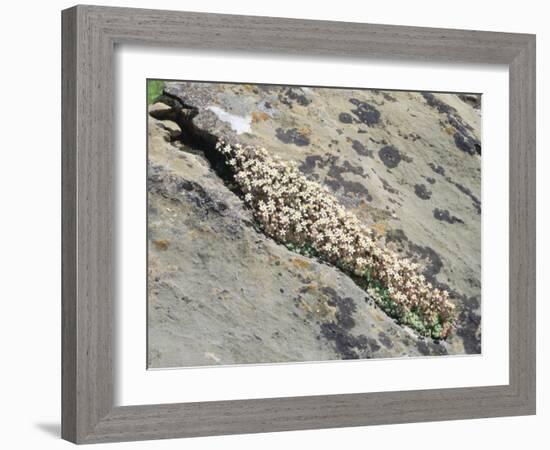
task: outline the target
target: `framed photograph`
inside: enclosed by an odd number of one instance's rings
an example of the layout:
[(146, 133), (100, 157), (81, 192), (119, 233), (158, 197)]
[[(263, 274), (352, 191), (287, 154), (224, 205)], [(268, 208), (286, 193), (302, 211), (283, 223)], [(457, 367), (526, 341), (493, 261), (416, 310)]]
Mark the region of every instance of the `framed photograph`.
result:
[(534, 35), (87, 6), (76, 6), (63, 12), (63, 205), (62, 436), (75, 444), (535, 414), (535, 39)]

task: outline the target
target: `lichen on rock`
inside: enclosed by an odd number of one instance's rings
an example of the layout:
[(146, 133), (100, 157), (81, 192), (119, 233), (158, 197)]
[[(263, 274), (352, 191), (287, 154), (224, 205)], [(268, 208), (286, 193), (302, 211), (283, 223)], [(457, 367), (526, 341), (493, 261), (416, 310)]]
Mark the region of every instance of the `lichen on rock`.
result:
[[(480, 193), (481, 179), (479, 154), (458, 149), (452, 128), (462, 124), (470, 137), (479, 140), (480, 108), (454, 94), (433, 94), (434, 98), (453, 108), (454, 125), (420, 93), (254, 85), (166, 82), (158, 103), (150, 105), (149, 129), (148, 256), (149, 367), (162, 367), (302, 361), (429, 355), (479, 353), (481, 349), (480, 308)], [(426, 338), (386, 314), (375, 297), (344, 270), (324, 261), (313, 247), (287, 246), (266, 234), (244, 199), (244, 193), (224, 161), (216, 157), (215, 144), (219, 141), (265, 148), (270, 155), (297, 166), (304, 176), (327, 189), (338, 203), (374, 232), (376, 243), (419, 265), (418, 270), (435, 288), (448, 291), (459, 312), (455, 331), (445, 340)], [(250, 129), (239, 133), (211, 109), (212, 105), (237, 117), (250, 117)], [(385, 146), (398, 150), (400, 161), (390, 168), (398, 158), (392, 153), (385, 163), (379, 153)], [(372, 116), (367, 124), (352, 112), (356, 108)], [(299, 135), (307, 137), (307, 145), (296, 145)]]

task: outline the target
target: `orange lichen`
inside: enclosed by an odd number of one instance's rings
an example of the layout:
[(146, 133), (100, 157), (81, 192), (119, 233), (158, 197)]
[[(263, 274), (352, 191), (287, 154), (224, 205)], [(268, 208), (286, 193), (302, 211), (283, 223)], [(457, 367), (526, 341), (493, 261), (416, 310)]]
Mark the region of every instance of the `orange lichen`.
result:
[(307, 136), (311, 135), (312, 132), (310, 128), (308, 127), (302, 127), (298, 130), (299, 132), (299, 133), (305, 136)]
[(310, 263), (306, 260), (299, 258), (293, 258), (292, 263), (296, 268), (303, 269), (309, 269), (310, 267)]
[(386, 231), (386, 225), (383, 223), (375, 223), (371, 225), (371, 229), (374, 229), (380, 236), (384, 236)]
[(169, 241), (165, 239), (162, 239), (158, 240), (154, 240), (153, 242), (156, 248), (160, 250), (167, 250), (167, 249), (169, 246)]
[(252, 118), (252, 122), (255, 123), (257, 123), (268, 120), (270, 116), (266, 113), (261, 111), (259, 112), (255, 111), (251, 113)]
[(454, 135), (455, 131), (456, 132), (455, 128), (451, 126), (449, 126), (445, 127), (445, 129), (446, 133), (450, 135)]

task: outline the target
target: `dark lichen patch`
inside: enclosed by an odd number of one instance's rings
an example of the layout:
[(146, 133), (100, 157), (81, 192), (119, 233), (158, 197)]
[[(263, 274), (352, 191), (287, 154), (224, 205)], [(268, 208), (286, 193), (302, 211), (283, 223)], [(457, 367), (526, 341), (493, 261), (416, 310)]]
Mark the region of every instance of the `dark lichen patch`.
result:
[(431, 93), (424, 92), (420, 94), (424, 97), (424, 98), (429, 106), (433, 107), (437, 109), (439, 113), (443, 113), (445, 114), (455, 112), (455, 109), (450, 106), (436, 97)]
[[(442, 127), (449, 131), (453, 136), (455, 144), (460, 150), (472, 155), (481, 154), (481, 143), (472, 133), (473, 129), (471, 125), (467, 123), (461, 118), (456, 109), (443, 102), (432, 94), (430, 93), (422, 93), (422, 94), (429, 106), (437, 108), (438, 112), (446, 115), (447, 123), (450, 127), (448, 127), (445, 123), (441, 122)], [(453, 134), (453, 129), (455, 130)]]
[(206, 216), (210, 213), (215, 213), (223, 216), (229, 206), (223, 202), (218, 201), (198, 183), (183, 178), (166, 172), (162, 165), (150, 164), (148, 168), (148, 192), (160, 194), (163, 197), (172, 201), (180, 203), (185, 199), (197, 207), (198, 213), (202, 216)]
[(347, 181), (341, 178), (339, 179), (329, 179), (325, 180), (325, 184), (329, 185), (336, 192), (339, 188), (343, 189), (345, 193), (351, 193), (361, 195), (368, 201), (372, 201), (372, 197), (369, 193), (368, 189), (362, 184), (358, 182), (352, 181)]
[(324, 158), (318, 155), (313, 155), (306, 157), (305, 161), (299, 166), (300, 171), (312, 178), (318, 174), (313, 173), (316, 168), (324, 169), (329, 166), (324, 183), (334, 191), (343, 190), (345, 194), (353, 194), (362, 196), (368, 201), (372, 201), (372, 197), (369, 192), (366, 186), (362, 183), (345, 179), (343, 175), (349, 173), (367, 179), (369, 176), (361, 166), (357, 166), (350, 163), (346, 159), (340, 166), (338, 163), (340, 159), (336, 156), (327, 153)]
[(418, 340), (416, 343), (416, 347), (421, 354), (426, 356), (429, 355), (442, 356), (448, 354), (448, 352), (445, 347), (438, 342), (433, 342), (422, 340)]
[(372, 358), (371, 346), (369, 344), (369, 339), (363, 335), (355, 336), (343, 327), (333, 322), (321, 324), (321, 335), (330, 341), (334, 342), (336, 352), (339, 354), (342, 359), (347, 359)]
[(403, 206), (403, 204), (395, 199), (391, 197), (389, 197), (388, 200), (390, 203), (395, 205), (399, 207)]
[(431, 354), (435, 356), (439, 356), (448, 355), (448, 353), (447, 349), (441, 342), (435, 341), (428, 344), (430, 348), (431, 352)]
[(374, 126), (380, 122), (381, 115), (379, 111), (373, 106), (356, 98), (352, 98), (348, 100), (357, 107), (350, 112), (355, 115), (358, 121), (370, 127)]
[(353, 120), (352, 116), (349, 113), (343, 112), (339, 114), (339, 121), (346, 124), (351, 124)]
[(390, 94), (386, 92), (382, 92), (382, 95), (385, 100), (391, 102), (395, 102), (398, 100)]
[(421, 139), (423, 138), (419, 135), (415, 133), (403, 133), (399, 130), (397, 130), (397, 132), (398, 136), (399, 136), (406, 140), (411, 140), (412, 142), (416, 142), (416, 141)]
[(335, 317), (335, 321), (327, 322), (321, 324), (321, 335), (330, 341), (334, 342), (336, 350), (343, 359), (371, 358), (373, 346), (369, 338), (363, 335), (354, 336), (350, 331), (355, 325), (355, 321), (353, 315), (356, 311), (356, 305), (353, 299), (347, 297), (343, 298), (339, 296), (335, 289), (330, 287), (323, 287), (320, 291), (329, 298), (328, 305), (336, 307), (337, 311)]
[(448, 210), (444, 210), (437, 208), (436, 207), (433, 211), (433, 215), (435, 219), (442, 221), (444, 221), (451, 224), (459, 223), (464, 224), (463, 220), (451, 214)]
[(379, 178), (382, 183), (383, 189), (392, 194), (399, 194), (399, 191), (391, 186), (384, 178), (380, 177)]
[(431, 177), (427, 177), (425, 178), (428, 183), (433, 184), (437, 181), (433, 178)]
[(415, 192), (416, 195), (423, 200), (427, 200), (431, 198), (432, 193), (431, 191), (427, 189), (426, 185), (422, 184), (415, 184), (414, 188)]
[(454, 185), (458, 190), (467, 196), (472, 200), (472, 205), (478, 214), (481, 214), (481, 202), (473, 193), (470, 189), (466, 187), (455, 181), (449, 177), (446, 177), (446, 180), (450, 183)]
[(460, 312), (458, 320), (457, 335), (461, 337), (463, 342), (464, 348), (467, 354), (481, 354), (481, 317), (478, 312), (480, 305), (479, 297), (471, 297), (469, 298), (463, 298), (460, 306)]
[(353, 165), (346, 161), (344, 161), (342, 165), (337, 165), (338, 158), (330, 158), (330, 167), (327, 173), (327, 179), (324, 181), (334, 190), (343, 189), (345, 193), (360, 194), (365, 196), (368, 201), (373, 200), (365, 185), (359, 182), (355, 181), (346, 180), (343, 175), (349, 173), (360, 176), (363, 178), (367, 178), (368, 176), (362, 167)]
[(417, 244), (411, 243), (410, 249), (413, 253), (417, 255), (417, 260), (422, 260), (425, 262), (424, 267), (423, 274), (427, 280), (431, 282), (432, 284), (437, 283), (436, 276), (441, 270), (443, 266), (442, 260), (438, 253), (429, 246), (421, 246)]
[(286, 144), (293, 144), (297, 146), (306, 146), (310, 144), (310, 140), (308, 136), (299, 131), (297, 128), (286, 129), (280, 128), (276, 128), (276, 137), (282, 142)]
[(445, 175), (445, 169), (443, 166), (434, 164), (435, 163), (429, 163), (428, 166), (436, 173), (443, 176)]
[(481, 288), (481, 283), (479, 279), (475, 279), (475, 278), (470, 277), (466, 279), (466, 280), (470, 286), (477, 289)]
[(371, 352), (375, 353), (381, 349), (381, 347), (376, 339), (368, 337), (367, 340), (367, 342), (370, 348)]
[(292, 109), (294, 104), (297, 104), (304, 107), (308, 106), (311, 102), (305, 95), (294, 88), (288, 88), (278, 95), (279, 101), (287, 106)]
[(374, 158), (372, 150), (366, 148), (361, 142), (357, 140), (353, 140), (352, 143), (352, 147), (359, 155), (363, 156), (367, 156), (373, 158)]
[(401, 155), (398, 149), (391, 145), (383, 147), (379, 150), (378, 154), (380, 158), (385, 165), (385, 166), (389, 168), (393, 168), (397, 167), (401, 160)]
[(304, 161), (300, 164), (299, 169), (300, 170), (305, 174), (312, 174), (315, 169), (317, 165), (317, 163), (322, 161), (324, 159), (319, 155), (311, 155), (306, 157)]
[(476, 139), (468, 135), (465, 135), (457, 131), (453, 135), (456, 146), (461, 150), (471, 155), (481, 154), (481, 146), (480, 142)]
[(342, 298), (337, 293), (334, 288), (328, 287), (323, 287), (322, 292), (329, 297), (328, 304), (337, 308), (336, 316), (337, 324), (348, 330), (355, 326), (355, 320), (352, 318), (357, 309), (356, 305), (353, 299), (349, 297)]
[(342, 166), (345, 172), (352, 173), (360, 176), (363, 178), (368, 178), (369, 176), (366, 172), (365, 174), (364, 168), (360, 166), (354, 165), (350, 163), (346, 160), (344, 160)]
[(416, 342), (416, 346), (419, 352), (423, 355), (429, 355), (430, 351), (428, 344), (423, 340), (419, 340)]
[(459, 94), (458, 96), (463, 102), (468, 104), (474, 108), (475, 109), (479, 110), (481, 107), (481, 95), (477, 94)]
[(377, 140), (369, 136), (369, 141), (370, 141), (376, 144), (384, 146), (389, 144), (387, 142), (385, 139)]
[(388, 349), (390, 349), (394, 346), (392, 341), (383, 331), (379, 332), (378, 337), (379, 342), (383, 344), (382, 345)]
[(265, 84), (259, 84), (257, 85), (256, 85), (259, 90), (266, 94), (272, 94), (275, 90), (275, 92), (280, 91), (281, 86), (277, 85)]
[(461, 117), (456, 113), (454, 114), (449, 114), (447, 117), (448, 123), (453, 127), (463, 134), (467, 134), (469, 132), (473, 131), (473, 127), (469, 124), (463, 121)]

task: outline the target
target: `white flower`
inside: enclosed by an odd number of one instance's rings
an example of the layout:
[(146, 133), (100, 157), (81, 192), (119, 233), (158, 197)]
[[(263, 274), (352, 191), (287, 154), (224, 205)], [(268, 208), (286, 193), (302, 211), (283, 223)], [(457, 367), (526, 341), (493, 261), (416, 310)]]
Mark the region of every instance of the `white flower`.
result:
[[(321, 258), (344, 265), (361, 277), (367, 268), (371, 276), (375, 276), (377, 281), (387, 288), (392, 300), (405, 311), (415, 307), (424, 320), (434, 322), (434, 318), (443, 317), (449, 320), (442, 325), (441, 336), (446, 336), (452, 328), (455, 305), (448, 300), (448, 291), (435, 290), (419, 272), (419, 265), (403, 259), (387, 248), (380, 248), (371, 229), (362, 224), (355, 215), (347, 211), (330, 193), (327, 188), (305, 178), (292, 163), (281, 161), (279, 157), (271, 158), (264, 148), (228, 144), (218, 140), (215, 148), (228, 157), (228, 164), (235, 176), (235, 180), (245, 194), (244, 199), (268, 235), (300, 245), (313, 244)], [(376, 289), (368, 288), (368, 292), (374, 297), (382, 298)]]

